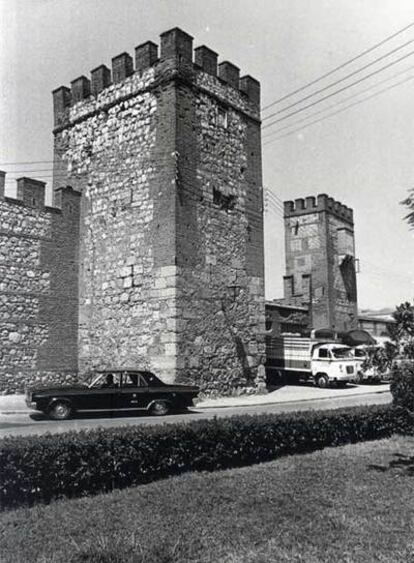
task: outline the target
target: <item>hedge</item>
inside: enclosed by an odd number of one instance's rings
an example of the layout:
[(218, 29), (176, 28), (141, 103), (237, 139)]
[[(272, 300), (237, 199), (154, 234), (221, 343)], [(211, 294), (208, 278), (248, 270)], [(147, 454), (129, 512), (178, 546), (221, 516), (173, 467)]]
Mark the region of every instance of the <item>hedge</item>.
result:
[(394, 364), (392, 371), (392, 375), (390, 388), (393, 398), (393, 402), (395, 406), (403, 407), (414, 413), (414, 360), (400, 360)]
[(66, 497), (78, 497), (141, 484), (188, 471), (216, 470), (247, 465), (272, 460), (282, 455), (308, 452), (326, 447), (388, 437), (395, 433), (414, 434), (413, 416), (407, 410), (389, 406), (373, 406), (321, 412), (304, 412), (281, 415), (240, 416), (160, 426), (136, 426), (24, 437), (8, 437), (0, 441), (0, 506), (5, 509)]

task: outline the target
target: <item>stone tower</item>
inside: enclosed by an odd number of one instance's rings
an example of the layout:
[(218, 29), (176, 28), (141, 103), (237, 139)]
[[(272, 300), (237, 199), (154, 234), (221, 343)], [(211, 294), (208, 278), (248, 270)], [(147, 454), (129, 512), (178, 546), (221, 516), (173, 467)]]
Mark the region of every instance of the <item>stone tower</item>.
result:
[(284, 279), (284, 299), (288, 302), (309, 307), (312, 328), (329, 328), (341, 331), (353, 328), (357, 325), (357, 300), (354, 239), (353, 210), (324, 194), (313, 197), (284, 202), (286, 261), (286, 275)]
[(79, 356), (81, 372), (94, 365), (146, 365), (168, 381), (194, 381), (211, 390), (227, 391), (235, 387), (253, 385), (260, 365), (264, 362), (264, 277), (259, 83), (249, 76), (239, 77), (239, 69), (230, 62), (217, 63), (217, 53), (202, 45), (193, 51), (191, 36), (177, 28), (161, 34), (160, 56), (156, 44), (147, 42), (135, 48), (135, 63), (127, 52), (112, 58), (112, 72), (104, 64), (92, 70), (90, 79), (82, 76), (54, 91), (55, 185), (69, 184), (81, 193), (79, 301), (80, 305)]

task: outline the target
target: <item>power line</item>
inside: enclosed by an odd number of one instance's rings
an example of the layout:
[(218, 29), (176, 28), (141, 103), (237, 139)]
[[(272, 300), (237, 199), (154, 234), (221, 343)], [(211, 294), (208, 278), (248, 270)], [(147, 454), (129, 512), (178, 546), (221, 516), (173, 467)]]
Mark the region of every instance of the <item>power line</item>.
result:
[(273, 200), (268, 200), (265, 202), (264, 209), (265, 212), (270, 211), (277, 215), (278, 217), (283, 219), (285, 217), (284, 216), (280, 208), (275, 205), (272, 201)]
[(284, 210), (282, 206), (268, 194), (267, 193), (266, 199), (267, 203), (272, 204), (277, 207), (280, 212), (283, 213), (284, 213)]
[[(356, 97), (365, 92), (373, 90), (372, 88), (368, 88), (355, 95), (349, 97), (339, 102), (312, 114), (269, 133), (263, 137), (265, 141), (282, 131), (288, 129), (306, 121), (318, 115), (323, 114), (328, 110), (336, 107)], [(397, 87), (413, 79), (414, 76), (410, 76), (405, 79), (380, 90), (369, 96), (355, 102), (335, 112), (326, 115), (322, 118), (312, 122), (303, 127), (303, 129), (313, 124), (317, 123), (348, 109), (360, 104)], [(295, 131), (301, 130), (302, 128), (295, 129)], [(269, 144), (268, 142), (264, 142), (263, 145)], [(388, 79), (382, 82), (382, 83), (388, 81)]]
[(269, 202), (265, 206), (265, 211), (269, 210), (272, 211), (280, 217), (283, 218), (283, 215), (279, 209)]
[(337, 71), (352, 63), (381, 46), (392, 39), (414, 26), (414, 22), (413, 22), (389, 36), (373, 46), (361, 52), (361, 53), (339, 65), (333, 69), (292, 92), (278, 99), (263, 107), (261, 111), (266, 111), (268, 108), (273, 106), (280, 102), (285, 100), (300, 92), (318, 82), (331, 75)]
[(315, 101), (308, 105), (298, 109), (291, 113), (263, 126), (262, 130), (275, 124), (314, 106), (334, 96), (366, 80), (388, 68), (397, 64), (408, 57), (413, 55), (414, 51), (410, 51), (409, 53), (390, 63), (355, 81), (350, 84), (339, 89)]
[(266, 216), (267, 215), (270, 213), (275, 217), (278, 219), (283, 221), (283, 216), (270, 207), (269, 208), (265, 208), (264, 212)]
[(271, 188), (266, 188), (265, 186), (265, 191), (276, 199), (279, 203), (283, 205), (283, 201), (275, 194)]
[[(139, 152), (135, 153), (130, 153), (119, 151), (115, 153), (111, 153), (112, 156), (118, 156), (119, 154), (123, 154), (127, 156), (135, 156), (139, 155), (143, 158), (149, 158), (155, 155), (175, 156), (175, 151), (162, 150), (156, 149), (150, 149), (150, 155), (143, 155)], [(29, 161), (3, 162), (0, 162), (0, 166), (14, 166), (21, 165), (44, 164), (53, 164), (60, 165), (65, 163), (55, 159), (51, 160)], [(57, 157), (61, 156), (59, 153)], [(12, 173), (13, 171), (9, 171)]]
[(274, 194), (273, 193), (270, 189), (266, 188), (265, 188), (264, 192), (265, 198), (267, 198), (269, 199), (283, 211), (284, 209), (284, 205), (282, 201)]
[(370, 91), (385, 83), (390, 81), (407, 72), (414, 69), (414, 65), (413, 65), (380, 81), (375, 84), (341, 100), (336, 103), (310, 115), (303, 118), (297, 121), (293, 124), (288, 125), (282, 128), (275, 131), (265, 133), (262, 138), (264, 139), (268, 137), (272, 136), (279, 131), (300, 123), (310, 118), (325, 112), (326, 111), (334, 108), (360, 95)]
[(342, 78), (339, 79), (299, 100), (282, 109), (275, 112), (263, 118), (263, 122), (264, 121), (273, 117), (291, 108), (296, 106), (320, 93), (321, 93), (338, 84), (359, 73), (373, 65), (382, 60), (391, 54), (414, 42), (414, 39), (411, 40), (382, 56), (351, 73)]
[[(382, 90), (342, 108), (336, 111), (326, 115), (320, 118), (300, 127), (286, 133), (270, 139), (263, 143), (263, 147), (283, 138), (307, 128), (324, 120), (334, 116), (340, 113), (367, 101), (372, 98), (376, 97), (379, 95), (413, 79), (414, 79), (414, 76), (410, 76), (396, 84), (383, 89)], [(293, 126), (296, 124), (292, 124), (289, 126)], [(282, 129), (277, 130), (281, 131)]]
[(264, 192), (272, 196), (273, 196), (274, 199), (283, 206), (283, 201), (275, 194), (271, 188), (264, 187)]

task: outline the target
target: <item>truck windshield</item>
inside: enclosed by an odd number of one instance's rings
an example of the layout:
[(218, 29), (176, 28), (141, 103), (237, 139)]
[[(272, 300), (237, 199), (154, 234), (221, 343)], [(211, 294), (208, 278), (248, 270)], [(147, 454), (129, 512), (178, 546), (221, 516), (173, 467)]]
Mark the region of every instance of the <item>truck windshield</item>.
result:
[(349, 348), (338, 348), (330, 350), (332, 353), (334, 358), (340, 359), (345, 358), (352, 358), (352, 350)]
[(365, 358), (367, 355), (366, 351), (361, 349), (354, 349), (354, 356), (357, 358)]

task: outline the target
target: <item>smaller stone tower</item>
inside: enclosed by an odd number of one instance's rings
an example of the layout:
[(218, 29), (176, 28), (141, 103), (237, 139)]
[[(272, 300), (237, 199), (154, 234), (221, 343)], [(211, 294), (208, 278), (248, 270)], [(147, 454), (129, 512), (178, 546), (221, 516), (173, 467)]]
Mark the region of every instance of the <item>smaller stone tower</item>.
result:
[(357, 300), (354, 237), (353, 210), (323, 193), (316, 197), (284, 202), (286, 260), (286, 275), (284, 279), (284, 302), (308, 307), (312, 328), (329, 328), (340, 331), (355, 328), (357, 321)]

